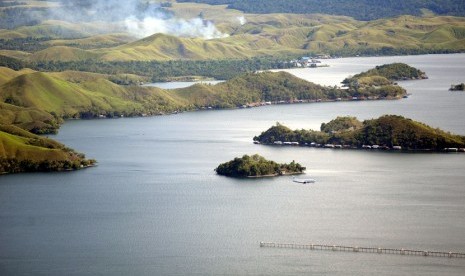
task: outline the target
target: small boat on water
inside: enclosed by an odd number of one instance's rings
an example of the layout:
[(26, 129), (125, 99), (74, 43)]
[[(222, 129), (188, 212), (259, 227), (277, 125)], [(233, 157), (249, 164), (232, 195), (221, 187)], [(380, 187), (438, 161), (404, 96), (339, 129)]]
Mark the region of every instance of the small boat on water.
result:
[(317, 181), (314, 179), (310, 178), (302, 179), (293, 177), (293, 182), (304, 184), (314, 183)]

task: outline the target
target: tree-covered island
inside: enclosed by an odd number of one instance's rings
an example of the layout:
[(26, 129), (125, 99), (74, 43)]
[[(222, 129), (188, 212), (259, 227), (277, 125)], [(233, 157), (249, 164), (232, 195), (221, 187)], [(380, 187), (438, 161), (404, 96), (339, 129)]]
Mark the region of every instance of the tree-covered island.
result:
[(400, 88), (394, 81), (411, 80), (419, 80), (428, 78), (424, 72), (416, 68), (410, 66), (404, 63), (393, 63), (391, 64), (385, 64), (347, 78), (342, 81), (343, 85), (348, 88), (348, 90), (358, 94), (359, 97), (364, 98), (371, 98), (370, 94), (374, 91), (383, 91), (382, 95), (385, 97), (392, 97), (397, 94)]
[(449, 90), (452, 91), (465, 91), (465, 83), (459, 83), (461, 84), (451, 85), (451, 86)]
[(465, 136), (455, 135), (410, 119), (395, 115), (385, 115), (376, 119), (366, 120), (362, 122), (354, 117), (338, 117), (328, 123), (322, 123), (320, 131), (300, 129), (302, 130), (292, 130), (278, 123), (254, 138), (255, 143), (281, 145), (304, 145), (318, 147), (337, 148), (384, 149), (426, 151), (465, 151)]
[(240, 158), (236, 158), (228, 162), (223, 163), (218, 166), (215, 170), (218, 174), (231, 177), (250, 177), (266, 177), (284, 175), (300, 174), (304, 172), (306, 168), (299, 164), (294, 161), (288, 164), (280, 164), (273, 161), (266, 160), (265, 158), (257, 154), (251, 156), (245, 155)]
[(84, 154), (78, 153), (62, 144), (53, 140), (33, 134), (18, 127), (11, 125), (8, 126), (0, 124), (0, 174), (27, 172), (32, 172), (67, 171), (76, 170), (96, 165), (96, 161), (92, 159), (86, 159)]

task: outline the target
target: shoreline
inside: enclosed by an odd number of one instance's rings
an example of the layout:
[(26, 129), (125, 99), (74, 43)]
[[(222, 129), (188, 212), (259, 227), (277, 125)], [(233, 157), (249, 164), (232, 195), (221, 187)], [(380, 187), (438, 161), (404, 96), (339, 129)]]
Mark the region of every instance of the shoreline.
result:
[(387, 147), (372, 148), (372, 146), (365, 145), (360, 147), (345, 145), (325, 144), (327, 145), (312, 145), (306, 144), (308, 145), (292, 144), (278, 144), (262, 143), (254, 140), (254, 144), (267, 146), (278, 147), (296, 147), (313, 148), (320, 149), (343, 150), (362, 150), (366, 151), (387, 152), (410, 153), (465, 153), (465, 148), (445, 148), (441, 150), (431, 149), (415, 149)]

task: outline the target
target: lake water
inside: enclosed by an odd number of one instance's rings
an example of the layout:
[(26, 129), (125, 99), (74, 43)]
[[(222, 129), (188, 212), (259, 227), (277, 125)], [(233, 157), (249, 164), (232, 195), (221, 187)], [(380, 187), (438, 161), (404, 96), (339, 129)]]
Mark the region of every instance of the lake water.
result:
[[(394, 57), (357, 58), (330, 60), (328, 68), (292, 70), (296, 75), (333, 85), (347, 76), (386, 63), (402, 60), (427, 72), (429, 80), (400, 83), (412, 94), (410, 98), (396, 101), (348, 102), (280, 105), (249, 109), (193, 112), (167, 116), (67, 122), (54, 138), (100, 162), (98, 167), (70, 173), (43, 173), (0, 176), (0, 275), (311, 275), (465, 275), (465, 259), (457, 259), (269, 248), (259, 248), (259, 241), (307, 244), (316, 243), (465, 252), (465, 154), (422, 153), (412, 154), (368, 151), (262, 146), (252, 144), (252, 137), (278, 121), (293, 128), (319, 128), (320, 124), (340, 115), (352, 115), (364, 119), (386, 114), (400, 114), (460, 134), (465, 134), (465, 94), (447, 91), (451, 84), (465, 81), (465, 54)], [(218, 164), (240, 155), (258, 153), (277, 162), (297, 161), (308, 168), (307, 174), (318, 181), (314, 184), (303, 185), (292, 182), (290, 177), (244, 180), (217, 176), (213, 170)]]

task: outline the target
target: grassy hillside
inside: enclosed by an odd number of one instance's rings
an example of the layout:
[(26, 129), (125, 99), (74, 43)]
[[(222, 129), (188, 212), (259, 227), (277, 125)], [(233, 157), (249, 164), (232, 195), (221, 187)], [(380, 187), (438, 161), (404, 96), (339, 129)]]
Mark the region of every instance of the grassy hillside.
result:
[(56, 132), (59, 126), (62, 121), (61, 119), (45, 111), (35, 108), (27, 108), (1, 102), (0, 103), (0, 123), (7, 125), (14, 125), (23, 129), (36, 133), (40, 134), (45, 133), (52, 133)]
[(84, 60), (95, 59), (99, 58), (99, 54), (94, 53), (86, 50), (65, 46), (53, 46), (43, 50), (34, 53), (27, 57), (27, 61), (59, 61), (63, 62)]
[(65, 46), (78, 48), (85, 49), (95, 49), (113, 47), (132, 42), (136, 40), (133, 36), (123, 33), (116, 33), (114, 34), (99, 34), (83, 38), (73, 39), (56, 39), (47, 41), (42, 43), (51, 46)]
[(345, 55), (370, 54), (421, 53), (451, 51), (465, 51), (465, 19), (457, 17), (432, 17), (426, 18), (409, 16), (365, 22), (356, 21), (350, 18), (322, 16), (300, 16), (264, 15), (247, 17), (248, 23), (235, 28), (229, 37), (211, 40), (180, 38), (159, 34), (131, 43), (117, 47), (100, 51), (104, 60), (133, 60), (208, 59), (241, 58), (264, 55), (302, 54), (309, 53), (325, 53)]
[(17, 127), (9, 125), (9, 126), (0, 124), (0, 174), (9, 173), (40, 171), (55, 171), (79, 169), (94, 164), (95, 160), (86, 160), (84, 155), (76, 152), (55, 141), (39, 136), (33, 134)]
[(272, 144), (276, 141), (287, 142), (298, 142), (302, 145), (306, 143), (309, 145), (312, 143), (323, 144), (336, 144), (348, 147), (362, 148), (368, 146), (376, 145), (381, 149), (391, 149), (394, 147), (400, 147), (405, 150), (428, 150), (441, 151), (447, 148), (465, 148), (465, 136), (456, 135), (437, 129), (433, 128), (422, 123), (401, 116), (391, 115), (385, 115), (379, 118), (361, 122), (352, 117), (339, 117), (332, 121), (326, 124), (322, 123), (321, 131), (307, 130), (292, 130), (282, 125), (278, 124), (263, 132), (258, 136), (254, 137), (255, 140), (265, 144)]
[(39, 133), (50, 131), (57, 127), (61, 118), (84, 118), (126, 116), (136, 116), (168, 113), (209, 107), (220, 108), (235, 108), (247, 105), (255, 105), (265, 102), (280, 102), (340, 100), (349, 99), (363, 95), (374, 99), (385, 98), (398, 98), (405, 94), (405, 90), (397, 86), (388, 85), (380, 88), (367, 90), (362, 92), (356, 90), (331, 88), (310, 83), (284, 72), (275, 73), (269, 72), (245, 74), (220, 84), (214, 85), (195, 85), (187, 88), (174, 90), (164, 90), (152, 87), (118, 85), (111, 81), (115, 76), (81, 72), (69, 71), (57, 73), (36, 72), (27, 70), (15, 71), (5, 68), (0, 71), (0, 75), (3, 83), (0, 87), (0, 100), (1, 104), (0, 115), (3, 123), (14, 124)]
[[(172, 5), (171, 11), (176, 14), (190, 18), (197, 17), (200, 12), (205, 19), (213, 20), (220, 30), (230, 36), (208, 40), (197, 38), (182, 38), (158, 33), (136, 41), (130, 35), (112, 26), (104, 30), (101, 23), (95, 22), (95, 26), (89, 23), (81, 24), (50, 20), (34, 26), (24, 26), (13, 29), (0, 29), (0, 44), (4, 50), (11, 50), (1, 54), (25, 60), (38, 61), (77, 61), (92, 60), (113, 61), (189, 60), (240, 59), (259, 56), (326, 54), (352, 56), (382, 54), (380, 55), (456, 52), (465, 51), (465, 18), (448, 16), (401, 16), (370, 21), (357, 21), (350, 17), (315, 14), (245, 14), (232, 10), (225, 11), (224, 7), (185, 3)], [(224, 16), (219, 15), (225, 12)]]

